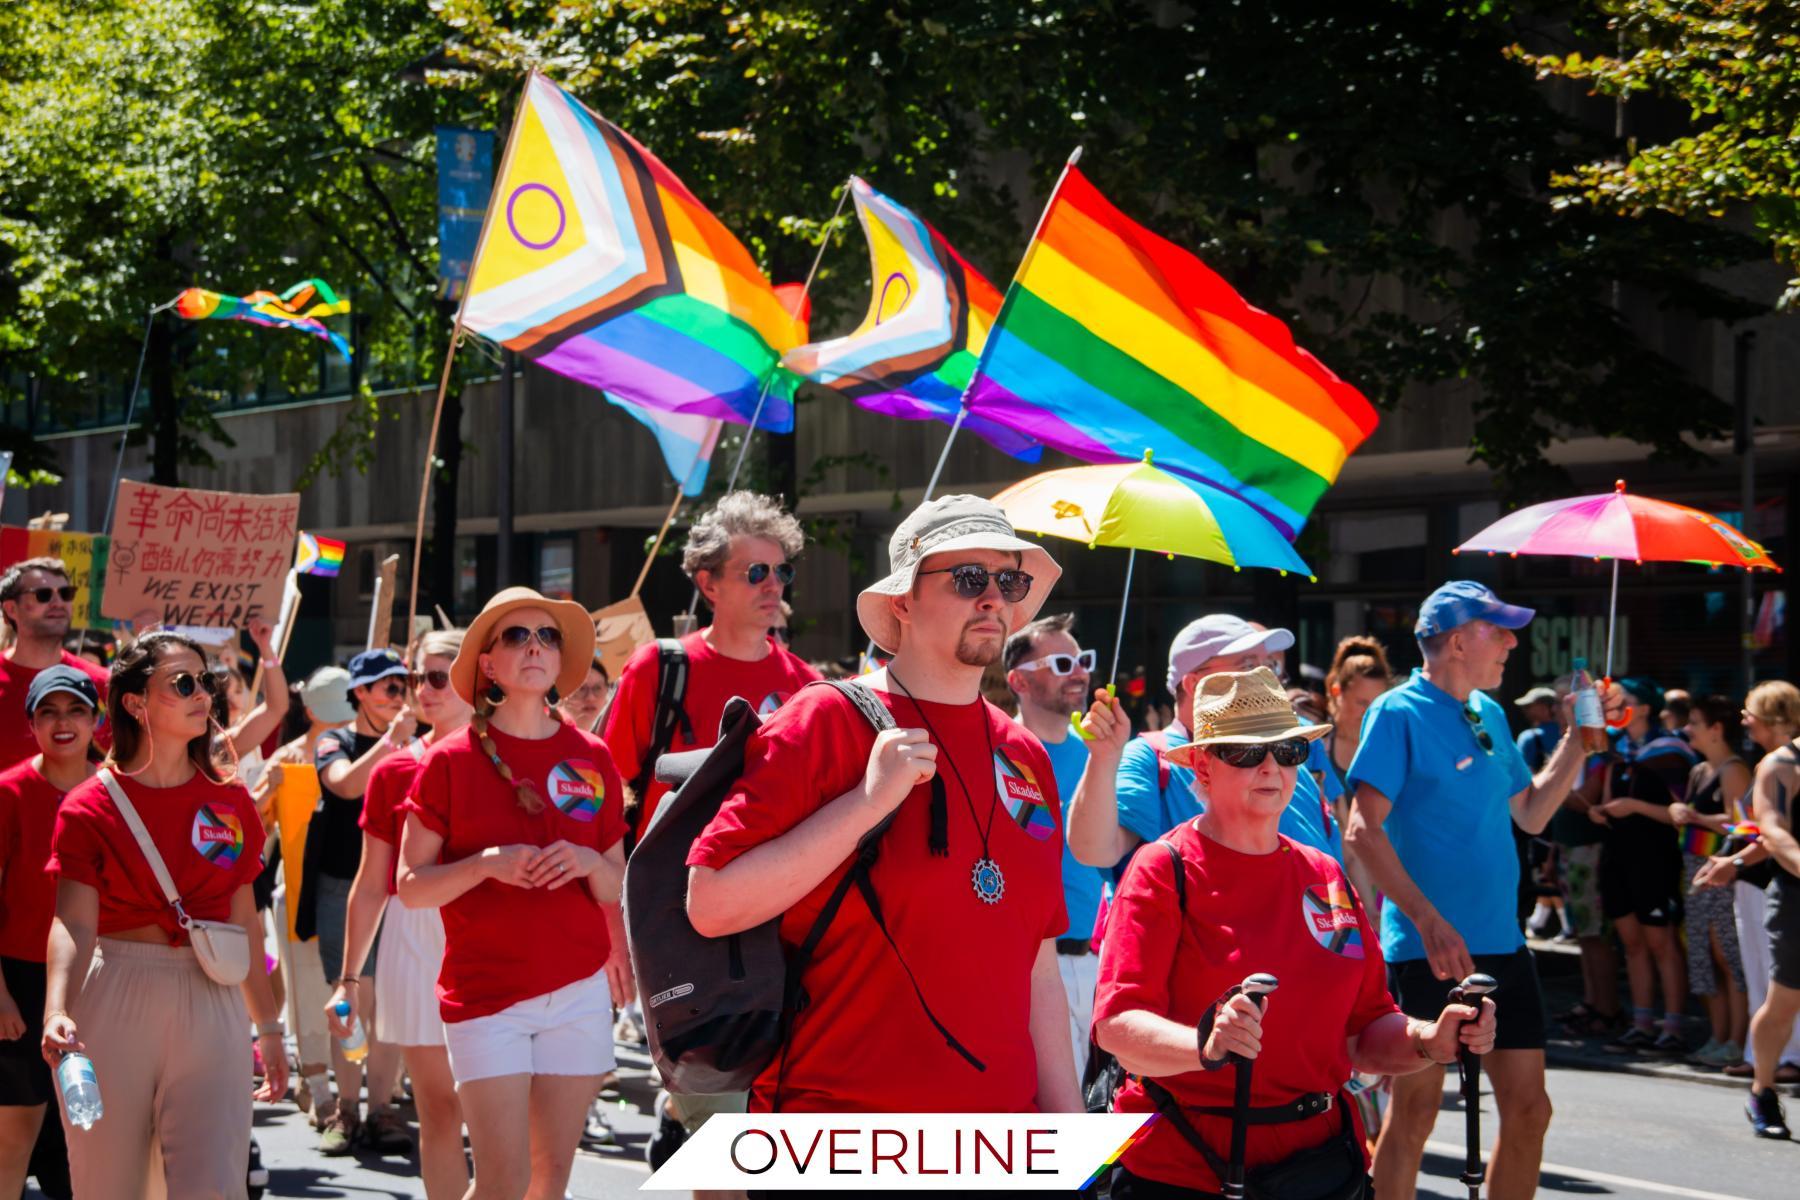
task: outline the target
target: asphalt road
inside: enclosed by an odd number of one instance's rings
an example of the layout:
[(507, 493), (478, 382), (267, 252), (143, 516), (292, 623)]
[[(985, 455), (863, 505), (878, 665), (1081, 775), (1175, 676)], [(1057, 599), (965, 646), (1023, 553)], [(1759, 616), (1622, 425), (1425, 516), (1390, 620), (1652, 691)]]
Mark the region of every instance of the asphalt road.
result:
[[(1552, 1069), (1550, 1087), (1557, 1111), (1548, 1140), (1540, 1196), (1616, 1197), (1625, 1200), (1760, 1200), (1793, 1195), (1800, 1172), (1800, 1144), (1754, 1141), (1741, 1112), (1741, 1092), (1693, 1083), (1581, 1070)], [(269, 1197), (344, 1198), (423, 1198), (411, 1159), (324, 1158), (315, 1151), (316, 1136), (291, 1105), (258, 1109), (256, 1134), (272, 1176)], [(615, 1146), (584, 1144), (571, 1182), (570, 1193), (581, 1200), (610, 1200), (635, 1192), (647, 1175), (642, 1148), (653, 1126), (642, 1059), (628, 1057), (621, 1073), (621, 1097), (607, 1108), (618, 1140)], [(1463, 1118), (1452, 1080), (1421, 1177), (1419, 1195), (1444, 1200), (1464, 1200), (1468, 1192), (1456, 1181), (1461, 1168)], [(1492, 1128), (1492, 1097), (1484, 1095), (1485, 1124)], [(1790, 1112), (1800, 1119), (1800, 1100), (1788, 1100)]]

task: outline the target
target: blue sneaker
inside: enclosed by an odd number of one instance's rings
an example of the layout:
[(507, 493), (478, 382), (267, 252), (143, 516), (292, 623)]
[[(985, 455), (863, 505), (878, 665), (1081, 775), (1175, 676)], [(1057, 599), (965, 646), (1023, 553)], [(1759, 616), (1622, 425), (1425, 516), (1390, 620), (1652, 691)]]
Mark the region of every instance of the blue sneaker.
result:
[(1778, 1140), (1788, 1140), (1790, 1136), (1778, 1092), (1774, 1089), (1758, 1092), (1753, 1089), (1746, 1104), (1746, 1113), (1756, 1137)]

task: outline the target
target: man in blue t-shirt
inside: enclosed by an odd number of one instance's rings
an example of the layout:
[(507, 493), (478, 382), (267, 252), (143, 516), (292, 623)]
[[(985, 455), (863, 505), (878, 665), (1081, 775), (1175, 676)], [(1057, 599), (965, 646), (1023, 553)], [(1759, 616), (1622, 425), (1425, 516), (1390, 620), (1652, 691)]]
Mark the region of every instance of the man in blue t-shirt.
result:
[[(1191, 769), (1163, 761), (1162, 752), (1188, 744), (1195, 687), (1207, 674), (1275, 666), (1274, 656), (1295, 644), (1292, 633), (1284, 629), (1266, 629), (1229, 614), (1210, 614), (1187, 625), (1171, 645), (1167, 686), (1176, 699), (1175, 720), (1168, 728), (1131, 738), (1127, 720), (1117, 705), (1096, 705), (1094, 739), (1088, 743), (1095, 769), (1087, 772), (1068, 808), (1068, 843), (1078, 861), (1110, 870), (1142, 843), (1154, 840), (1201, 812)], [(1280, 833), (1343, 860), (1341, 835), (1311, 771), (1298, 771), (1294, 793), (1279, 825)]]
[[(1405, 683), (1376, 698), (1364, 719), (1361, 743), (1346, 775), (1354, 796), (1345, 842), (1386, 896), (1381, 915), (1382, 948), (1395, 1001), (1409, 1014), (1441, 1011), (1449, 989), (1476, 970), (1496, 978), (1497, 1044), (1484, 1061), (1499, 1113), (1499, 1134), (1488, 1159), (1487, 1194), (1495, 1200), (1524, 1200), (1534, 1194), (1551, 1107), (1545, 1087), (1545, 1023), (1542, 992), (1515, 913), (1520, 871), (1512, 837), (1513, 821), (1530, 834), (1540, 833), (1579, 778), (1583, 760), (1578, 738), (1564, 736), (1535, 778), (1518, 751), (1501, 706), (1481, 690), (1500, 686), (1506, 661), (1534, 610), (1504, 604), (1489, 588), (1470, 581), (1451, 581), (1425, 599), (1415, 627), (1425, 664)], [(1392, 1104), (1374, 1160), (1375, 1193), (1385, 1200), (1410, 1200), (1442, 1097), (1443, 1069), (1432, 1066), (1394, 1079)], [(1564, 726), (1575, 725), (1565, 703)]]
[[(1074, 794), (1090, 759), (1085, 741), (1071, 730), (1070, 715), (1086, 708), (1095, 652), (1081, 648), (1072, 634), (1073, 614), (1064, 613), (1031, 621), (1008, 639), (1001, 654), (1007, 681), (1019, 704), (1019, 721), (1040, 739), (1050, 759), (1066, 827), (1068, 799)], [(1086, 1070), (1098, 958), (1090, 941), (1105, 883), (1101, 872), (1074, 859), (1065, 836), (1062, 849), (1062, 881), (1069, 926), (1056, 941), (1058, 964), (1068, 1002), (1077, 1078)]]

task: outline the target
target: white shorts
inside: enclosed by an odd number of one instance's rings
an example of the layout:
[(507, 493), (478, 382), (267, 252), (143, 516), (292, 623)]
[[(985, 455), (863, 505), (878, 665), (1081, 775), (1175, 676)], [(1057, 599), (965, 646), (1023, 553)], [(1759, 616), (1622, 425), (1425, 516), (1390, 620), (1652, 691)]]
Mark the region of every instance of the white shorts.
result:
[(611, 996), (603, 970), (587, 978), (515, 1004), (495, 1014), (445, 1024), (445, 1037), (452, 1073), (458, 1085), (480, 1079), (512, 1075), (600, 1076), (616, 1067), (613, 1044)]
[(375, 1031), (378, 1042), (400, 1047), (443, 1046), (445, 1041), (436, 987), (444, 956), (445, 936), (439, 908), (408, 908), (396, 897), (390, 897), (383, 917), (375, 977), (376, 1007)]

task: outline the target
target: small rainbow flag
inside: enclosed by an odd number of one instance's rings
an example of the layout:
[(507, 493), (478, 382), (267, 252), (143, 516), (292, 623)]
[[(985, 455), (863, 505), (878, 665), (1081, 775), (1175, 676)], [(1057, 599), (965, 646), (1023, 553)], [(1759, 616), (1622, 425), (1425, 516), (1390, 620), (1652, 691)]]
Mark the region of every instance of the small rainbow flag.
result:
[[(902, 419), (953, 422), (1001, 304), (1001, 294), (929, 224), (858, 177), (851, 177), (852, 197), (869, 246), (872, 287), (870, 306), (860, 326), (846, 336), (798, 347), (784, 355), (783, 366), (845, 395), (867, 410)], [(1033, 463), (1041, 458), (1042, 446), (1031, 437), (970, 412), (964, 421), (969, 430), (1007, 454)]]
[(463, 326), (559, 374), (647, 408), (749, 424), (767, 387), (756, 425), (775, 432), (792, 431), (795, 376), (779, 366), (780, 353), (804, 340), (804, 323), (789, 311), (747, 250), (650, 151), (535, 71), (528, 79), (474, 259), (461, 317)]
[(298, 573), (326, 577), (338, 577), (345, 557), (347, 546), (345, 542), (305, 532), (300, 532), (295, 568)]
[(1136, 461), (1152, 450), (1157, 466), (1223, 487), (1261, 510), (1292, 539), (1351, 454), (1376, 428), (1378, 415), (1365, 397), (1296, 344), (1283, 321), (1252, 306), (1194, 255), (1133, 221), (1110, 203), (1071, 162), (1053, 194), (989, 337), (967, 401), (971, 410), (1087, 462)]
[(324, 281), (314, 278), (294, 285), (279, 295), (260, 290), (239, 298), (199, 288), (189, 288), (180, 293), (174, 304), (176, 314), (186, 320), (223, 319), (240, 320), (267, 327), (296, 329), (327, 341), (348, 361), (352, 358), (350, 347), (341, 336), (329, 330), (320, 318), (350, 312), (350, 301), (339, 298)]
[(1681, 829), (1681, 845), (1684, 853), (1701, 857), (1711, 857), (1718, 854), (1722, 848), (1725, 840), (1724, 836), (1700, 824), (1688, 824)]

